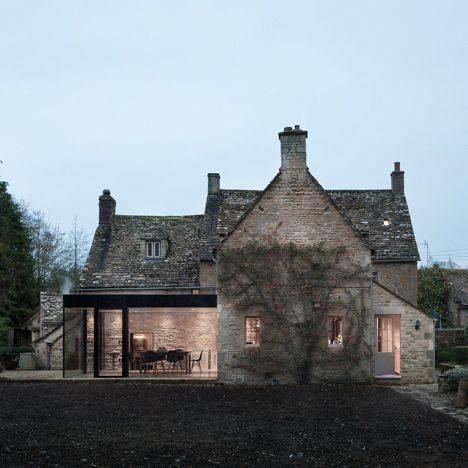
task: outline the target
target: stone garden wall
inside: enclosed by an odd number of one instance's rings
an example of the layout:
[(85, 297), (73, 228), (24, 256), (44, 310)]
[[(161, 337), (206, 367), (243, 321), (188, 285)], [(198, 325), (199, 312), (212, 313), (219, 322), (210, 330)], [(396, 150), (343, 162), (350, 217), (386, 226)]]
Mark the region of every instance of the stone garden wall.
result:
[(464, 328), (452, 328), (450, 329), (435, 329), (435, 339), (436, 349), (451, 347), (456, 346), (464, 346)]

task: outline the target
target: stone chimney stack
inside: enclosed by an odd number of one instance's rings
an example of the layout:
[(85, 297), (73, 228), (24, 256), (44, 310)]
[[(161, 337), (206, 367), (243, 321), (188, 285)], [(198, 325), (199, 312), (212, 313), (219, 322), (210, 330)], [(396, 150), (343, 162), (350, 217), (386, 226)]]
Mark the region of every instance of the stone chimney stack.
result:
[(281, 171), (283, 172), (293, 170), (307, 169), (306, 162), (306, 139), (308, 135), (308, 132), (300, 129), (299, 125), (295, 125), (294, 129), (291, 127), (285, 127), (283, 132), (279, 132), (279, 138), (281, 142)]
[(394, 170), (391, 174), (391, 180), (392, 192), (395, 194), (404, 195), (404, 171), (400, 171), (400, 162), (395, 162), (394, 165)]
[(208, 176), (208, 195), (216, 195), (219, 193), (220, 187), (220, 174), (218, 173), (209, 173)]
[(110, 224), (113, 216), (115, 215), (116, 201), (111, 195), (110, 189), (105, 189), (102, 194), (99, 198), (99, 225), (101, 226)]

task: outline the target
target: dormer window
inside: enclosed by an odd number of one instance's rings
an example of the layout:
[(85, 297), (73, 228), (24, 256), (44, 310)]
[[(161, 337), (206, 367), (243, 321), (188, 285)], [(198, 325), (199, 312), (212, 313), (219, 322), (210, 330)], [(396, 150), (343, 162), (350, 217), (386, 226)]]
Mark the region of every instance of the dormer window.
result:
[(161, 248), (160, 241), (146, 241), (146, 258), (149, 259), (156, 259), (161, 257)]

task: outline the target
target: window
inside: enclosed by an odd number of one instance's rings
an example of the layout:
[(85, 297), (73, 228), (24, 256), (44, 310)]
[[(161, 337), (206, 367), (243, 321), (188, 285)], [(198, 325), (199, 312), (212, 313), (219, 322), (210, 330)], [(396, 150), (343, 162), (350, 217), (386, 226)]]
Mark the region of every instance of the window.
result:
[(329, 346), (341, 346), (343, 343), (343, 339), (342, 335), (343, 329), (343, 320), (341, 316), (328, 316), (328, 342)]
[(146, 244), (146, 258), (151, 259), (156, 258), (160, 258), (160, 242), (158, 241), (147, 241)]
[(245, 317), (245, 343), (248, 345), (260, 345), (260, 317)]
[(391, 353), (393, 350), (393, 319), (390, 317), (378, 317), (377, 320), (377, 341), (378, 347), (377, 351), (382, 352)]

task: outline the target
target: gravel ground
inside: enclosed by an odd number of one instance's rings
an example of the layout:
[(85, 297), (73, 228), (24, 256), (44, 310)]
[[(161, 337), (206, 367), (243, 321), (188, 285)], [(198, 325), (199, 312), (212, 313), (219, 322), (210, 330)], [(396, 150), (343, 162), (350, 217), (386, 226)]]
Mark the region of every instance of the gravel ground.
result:
[(83, 467), (218, 466), (399, 466), (468, 467), (468, 426), (409, 397), (387, 388), (368, 386), (315, 385), (308, 387), (291, 386), (245, 387), (178, 385), (159, 385), (151, 383), (64, 383), (58, 382), (36, 383), (16, 383), (0, 382), (0, 466), (12, 467), (35, 466)]

